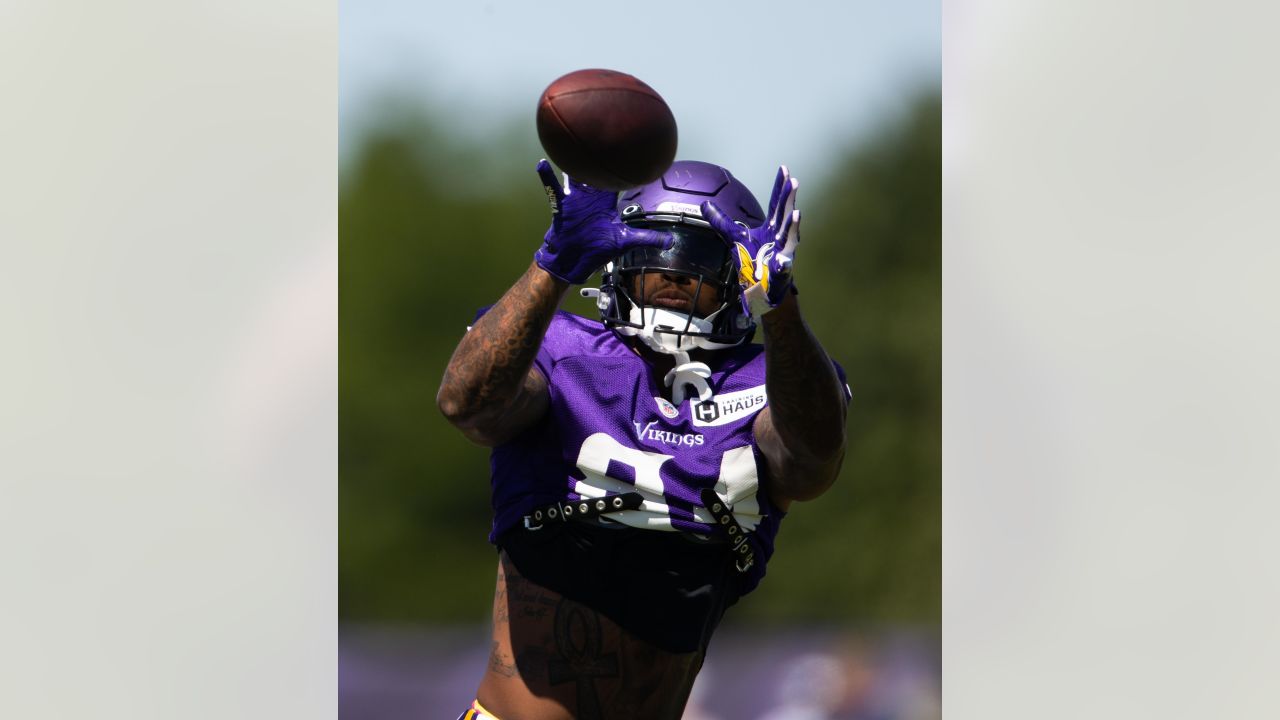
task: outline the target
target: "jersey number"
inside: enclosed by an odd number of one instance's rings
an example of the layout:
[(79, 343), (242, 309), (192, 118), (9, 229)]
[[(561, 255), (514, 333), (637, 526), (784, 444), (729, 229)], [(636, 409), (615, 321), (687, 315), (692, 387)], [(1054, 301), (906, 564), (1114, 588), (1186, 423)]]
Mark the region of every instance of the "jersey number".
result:
[[(577, 461), (577, 466), (584, 476), (584, 480), (577, 483), (576, 491), (586, 497), (598, 497), (608, 492), (627, 492), (638, 489), (646, 499), (640, 510), (621, 513), (619, 518), (628, 524), (636, 524), (634, 514), (647, 516), (643, 526), (670, 528), (669, 510), (664, 499), (665, 485), (661, 468), (675, 456), (625, 446), (606, 433), (595, 433), (584, 440)], [(753, 529), (760, 519), (757, 498), (758, 478), (754, 456), (750, 445), (726, 450), (722, 455), (715, 492), (733, 507), (734, 513), (745, 529)], [(607, 474), (611, 462), (623, 464), (631, 468), (635, 486)], [(710, 512), (698, 507), (694, 514), (700, 522), (713, 522)]]

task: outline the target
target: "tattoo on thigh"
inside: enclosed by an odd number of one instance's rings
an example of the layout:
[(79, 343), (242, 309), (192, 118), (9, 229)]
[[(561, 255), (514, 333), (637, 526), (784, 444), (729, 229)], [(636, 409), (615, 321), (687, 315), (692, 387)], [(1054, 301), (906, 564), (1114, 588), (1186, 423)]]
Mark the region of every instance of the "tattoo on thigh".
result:
[(494, 673), (505, 677), (514, 677), (517, 673), (516, 666), (510, 657), (501, 651), (499, 642), (493, 642), (489, 662), (489, 670)]
[(599, 616), (595, 612), (576, 603), (562, 599), (555, 609), (554, 640), (557, 657), (551, 658), (548, 664), (549, 680), (552, 685), (573, 681), (576, 685), (578, 719), (583, 720), (598, 720), (604, 716), (595, 684), (596, 679), (619, 677), (619, 665), (617, 653), (602, 653), (603, 639)]
[(503, 568), (501, 564), (499, 565), (494, 597), (494, 622), (495, 626), (505, 623), (509, 620), (509, 615), (507, 585)]

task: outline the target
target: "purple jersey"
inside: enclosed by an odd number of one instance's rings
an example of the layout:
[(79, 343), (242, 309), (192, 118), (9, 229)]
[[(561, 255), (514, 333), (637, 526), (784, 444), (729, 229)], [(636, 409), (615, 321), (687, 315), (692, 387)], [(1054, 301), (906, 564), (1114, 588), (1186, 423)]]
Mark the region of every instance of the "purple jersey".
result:
[(647, 363), (601, 322), (559, 310), (549, 326), (534, 364), (548, 380), (551, 406), (543, 420), (514, 439), (494, 449), (491, 456), (494, 522), (491, 540), (523, 520), (524, 515), (552, 503), (636, 491), (645, 499), (640, 508), (607, 515), (610, 520), (654, 531), (684, 531), (704, 535), (716, 534), (714, 519), (698, 498), (702, 489), (711, 488), (726, 502), (753, 544), (757, 559), (742, 591), (752, 589), (761, 578), (783, 515), (759, 488), (760, 459), (754, 442), (753, 421), (766, 405), (764, 347), (753, 344), (714, 353), (710, 384), (714, 397), (700, 404), (695, 394), (678, 407), (664, 399)]

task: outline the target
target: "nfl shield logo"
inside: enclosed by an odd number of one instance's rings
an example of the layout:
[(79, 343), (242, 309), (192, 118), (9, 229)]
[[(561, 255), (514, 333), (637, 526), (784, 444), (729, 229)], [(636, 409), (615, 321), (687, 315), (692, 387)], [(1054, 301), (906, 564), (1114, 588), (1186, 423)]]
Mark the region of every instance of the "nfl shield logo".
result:
[(659, 397), (655, 397), (656, 402), (662, 415), (670, 419), (676, 418), (680, 411), (671, 403), (664, 398)]

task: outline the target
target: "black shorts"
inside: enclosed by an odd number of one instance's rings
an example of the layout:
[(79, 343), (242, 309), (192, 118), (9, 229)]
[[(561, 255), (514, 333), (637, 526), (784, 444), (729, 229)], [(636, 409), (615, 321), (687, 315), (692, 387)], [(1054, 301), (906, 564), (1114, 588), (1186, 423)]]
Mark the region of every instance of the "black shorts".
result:
[(600, 612), (634, 635), (666, 651), (677, 654), (705, 650), (726, 609), (738, 600), (741, 577), (734, 569), (727, 544), (698, 541), (681, 533), (573, 521), (545, 525), (534, 532), (518, 526), (497, 537), (497, 545), (504, 550), (522, 576), (548, 589)]

